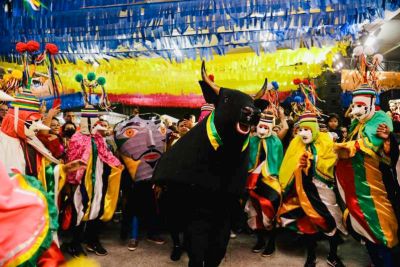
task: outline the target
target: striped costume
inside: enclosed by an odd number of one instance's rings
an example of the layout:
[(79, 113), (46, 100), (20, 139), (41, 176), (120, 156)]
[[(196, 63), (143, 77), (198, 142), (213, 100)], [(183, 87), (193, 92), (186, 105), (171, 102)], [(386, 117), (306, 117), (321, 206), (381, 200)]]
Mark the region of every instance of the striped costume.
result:
[[(312, 133), (312, 143), (305, 144), (299, 135), (292, 140), (287, 150), (280, 169), (279, 175), (283, 193), (283, 203), (280, 212), (279, 220), (282, 226), (292, 229), (299, 233), (308, 234), (313, 234), (320, 231), (332, 237), (338, 229), (346, 234), (346, 231), (342, 223), (342, 213), (336, 201), (336, 197), (333, 190), (334, 182), (334, 178), (333, 173), (336, 160), (336, 155), (333, 149), (334, 144), (328, 133), (319, 132), (317, 121), (315, 117), (308, 117), (307, 114), (300, 117), (299, 126), (311, 129)], [(299, 160), (306, 152), (308, 164), (306, 168), (299, 167)]]
[[(387, 247), (392, 248), (398, 244), (399, 234), (398, 228), (399, 214), (394, 207), (400, 205), (399, 203), (394, 203), (393, 195), (396, 185), (391, 183), (396, 180), (389, 164), (390, 158), (383, 152), (384, 144), (384, 140), (376, 136), (376, 131), (380, 123), (385, 123), (391, 131), (393, 129), (392, 122), (388, 116), (382, 111), (378, 111), (370, 119), (363, 123), (354, 120), (351, 127), (350, 141), (336, 145), (339, 152), (340, 159), (337, 164), (336, 171), (340, 194), (345, 201), (348, 209), (347, 220), (355, 232), (375, 244), (381, 244)], [(347, 151), (347, 155), (343, 155), (343, 150)]]
[(251, 229), (271, 229), (273, 226), (273, 222), (281, 204), (281, 192), (278, 175), (283, 156), (283, 148), (281, 142), (277, 136), (272, 135), (264, 139), (262, 139), (257, 136), (251, 137), (249, 143), (250, 154), (249, 169), (249, 174), (246, 187), (247, 187), (249, 194), (249, 199), (246, 204), (246, 211), (249, 217), (248, 222)]
[(99, 134), (90, 135), (86, 135), (79, 133), (75, 133), (71, 139), (68, 152), (68, 161), (73, 161), (77, 159), (81, 159), (85, 161), (88, 166), (84, 169), (79, 170), (68, 175), (68, 182), (77, 186), (73, 198), (75, 209), (77, 213), (77, 218), (76, 225), (79, 225), (81, 221), (87, 221), (99, 218), (103, 221), (107, 221), (111, 219), (114, 213), (118, 199), (120, 180), (123, 167), (118, 159), (108, 150), (105, 142)]

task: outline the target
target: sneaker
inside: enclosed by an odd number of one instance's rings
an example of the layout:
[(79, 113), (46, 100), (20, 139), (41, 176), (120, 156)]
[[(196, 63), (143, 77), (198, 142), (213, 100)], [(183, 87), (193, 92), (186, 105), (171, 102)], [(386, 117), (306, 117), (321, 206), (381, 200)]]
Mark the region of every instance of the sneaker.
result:
[(179, 261), (181, 257), (182, 253), (183, 252), (181, 247), (179, 246), (174, 246), (170, 256), (170, 259), (173, 261)]
[(87, 243), (86, 250), (93, 253), (94, 253), (99, 256), (104, 256), (108, 254), (107, 250), (99, 243), (101, 242), (94, 242), (96, 243), (88, 244)]
[(87, 256), (80, 243), (76, 244), (70, 243), (67, 247), (67, 251), (71, 256), (76, 258), (82, 256)]
[(234, 233), (236, 232), (231, 231), (230, 236), (231, 239), (234, 239), (238, 236)]
[(274, 254), (275, 248), (275, 244), (276, 243), (268, 241), (267, 245), (262, 253), (263, 258), (264, 257), (267, 257), (272, 256), (273, 252)]
[(265, 246), (265, 242), (257, 241), (257, 242), (253, 248), (252, 247), (252, 252), (257, 253), (261, 252), (264, 246)]
[(313, 256), (307, 256), (307, 259), (305, 265), (304, 263), (304, 267), (316, 267), (316, 259), (315, 255), (311, 255)]
[(161, 245), (165, 244), (165, 240), (158, 236), (149, 236), (147, 239), (147, 241), (160, 245)]
[(138, 241), (135, 239), (130, 239), (128, 245), (128, 250), (132, 251), (136, 250), (138, 245)]
[(327, 263), (329, 266), (336, 267), (345, 267), (345, 266), (338, 256), (336, 255), (332, 255), (334, 256), (329, 255), (327, 259)]

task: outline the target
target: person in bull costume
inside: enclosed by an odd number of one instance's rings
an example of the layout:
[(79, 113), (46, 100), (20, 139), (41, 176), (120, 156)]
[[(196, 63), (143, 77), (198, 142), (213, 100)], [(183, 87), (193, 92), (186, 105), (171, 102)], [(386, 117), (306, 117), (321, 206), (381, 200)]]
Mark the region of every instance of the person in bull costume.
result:
[(233, 200), (244, 191), (248, 162), (248, 140), (251, 125), (257, 125), (260, 111), (255, 107), (253, 99), (248, 95), (239, 91), (219, 87), (210, 80), (205, 71), (205, 63), (203, 62), (201, 71), (203, 82), (202, 90), (206, 102), (215, 104), (215, 109), (210, 115), (195, 126), (162, 156), (155, 169), (152, 180), (159, 185), (166, 185), (170, 187), (177, 183), (184, 188), (180, 192), (180, 202), (175, 206), (180, 206), (184, 218), (187, 222), (185, 234), (186, 246), (189, 258), (189, 266), (218, 266), (225, 254), (230, 235), (230, 218)]

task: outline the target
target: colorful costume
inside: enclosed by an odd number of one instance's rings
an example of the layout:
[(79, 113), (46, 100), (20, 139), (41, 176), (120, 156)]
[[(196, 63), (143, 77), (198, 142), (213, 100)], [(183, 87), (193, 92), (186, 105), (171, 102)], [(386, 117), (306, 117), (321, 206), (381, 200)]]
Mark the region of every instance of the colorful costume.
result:
[(24, 91), (15, 95), (15, 100), (11, 102), (11, 107), (8, 112), (3, 121), (0, 132), (0, 159), (5, 165), (9, 173), (16, 171), (20, 173), (35, 177), (41, 182), (46, 191), (53, 195), (55, 203), (57, 204), (58, 195), (62, 188), (65, 182), (66, 175), (63, 170), (63, 164), (60, 163), (37, 137), (36, 130), (49, 130), (49, 128), (41, 123), (41, 119), (42, 115), (38, 112), (39, 108), (39, 100), (27, 90), (26, 88)]
[(121, 122), (115, 126), (115, 141), (117, 145), (119, 153), (127, 169), (122, 178), (122, 189), (124, 201), (122, 225), (121, 234), (124, 239), (130, 231), (130, 239), (138, 240), (138, 219), (142, 222), (147, 222), (148, 234), (149, 238), (153, 238), (157, 235), (159, 230), (157, 214), (158, 208), (151, 180), (155, 166), (165, 150), (166, 129), (162, 126), (159, 115), (155, 114), (142, 114), (130, 118)]
[(248, 215), (248, 223), (251, 229), (255, 230), (257, 235), (257, 243), (253, 248), (253, 252), (259, 252), (265, 244), (264, 235), (264, 230), (269, 230), (270, 236), (268, 243), (263, 253), (265, 256), (271, 255), (275, 249), (275, 233), (274, 229), (276, 216), (281, 205), (281, 190), (278, 178), (279, 171), (283, 157), (283, 147), (280, 140), (272, 131), (274, 124), (274, 117), (270, 115), (263, 115), (257, 127), (257, 135), (250, 138), (249, 143), (249, 151), (250, 155), (249, 166), (249, 174), (246, 185), (249, 194), (249, 198), (244, 209)]
[(51, 195), (46, 192), (39, 181), (35, 177), (25, 176), (21, 174), (14, 174), (9, 177), (3, 164), (0, 161), (0, 229), (0, 266), (57, 266), (65, 261), (58, 247), (53, 241), (53, 237), (56, 233), (58, 227), (57, 216), (57, 209)]
[[(346, 203), (348, 211), (346, 220), (356, 234), (361, 236), (366, 240), (367, 248), (381, 246), (388, 248), (393, 248), (399, 244), (399, 223), (400, 219), (399, 204), (399, 186), (391, 166), (391, 161), (397, 161), (391, 150), (398, 149), (394, 138), (385, 140), (377, 136), (377, 129), (380, 124), (385, 124), (391, 132), (393, 127), (390, 117), (382, 111), (375, 112), (375, 92), (369, 85), (365, 84), (353, 92), (353, 105), (351, 114), (355, 117), (350, 128), (350, 134), (347, 142), (335, 145), (339, 155), (336, 171), (340, 194)], [(392, 263), (384, 262), (385, 266), (399, 266)], [(378, 262), (371, 256), (374, 264), (384, 264)]]
[(250, 198), (245, 206), (249, 216), (249, 226), (253, 229), (271, 229), (276, 215), (279, 209), (281, 202), (281, 191), (278, 177), (279, 171), (283, 157), (283, 150), (281, 142), (277, 136), (272, 133), (273, 121), (273, 117), (268, 116), (265, 118), (261, 118), (259, 125), (265, 126), (269, 127), (267, 136), (260, 137), (259, 135), (251, 137), (249, 143), (250, 158), (249, 163), (249, 175), (246, 186), (249, 191)]
[(77, 214), (76, 225), (80, 224), (82, 220), (87, 221), (99, 218), (103, 221), (107, 221), (111, 219), (115, 210), (118, 198), (120, 180), (123, 167), (118, 159), (112, 153), (108, 148), (106, 143), (102, 136), (98, 133), (91, 134), (89, 131), (98, 119), (98, 113), (93, 109), (84, 109), (81, 115), (81, 131), (74, 134), (70, 141), (67, 156), (69, 162), (79, 159), (83, 160), (87, 165), (86, 169), (81, 169), (77, 171), (69, 173), (67, 179), (69, 184), (78, 185), (74, 193), (74, 204)]
[[(329, 236), (334, 236), (338, 228), (342, 233), (347, 233), (342, 223), (342, 213), (336, 201), (336, 197), (333, 190), (334, 182), (334, 167), (337, 157), (333, 149), (334, 144), (328, 133), (319, 132), (318, 122), (315, 114), (306, 111), (299, 119), (299, 130), (298, 135), (291, 142), (284, 157), (279, 174), (279, 178), (283, 192), (283, 203), (280, 212), (280, 221), (283, 226), (309, 236), (321, 231)], [(315, 240), (310, 239), (307, 263), (311, 263), (315, 261)], [(334, 257), (334, 260), (338, 261), (336, 254), (337, 243), (335, 242), (331, 247), (330, 257)], [(307, 163), (307, 167), (303, 167), (299, 163), (302, 156)]]

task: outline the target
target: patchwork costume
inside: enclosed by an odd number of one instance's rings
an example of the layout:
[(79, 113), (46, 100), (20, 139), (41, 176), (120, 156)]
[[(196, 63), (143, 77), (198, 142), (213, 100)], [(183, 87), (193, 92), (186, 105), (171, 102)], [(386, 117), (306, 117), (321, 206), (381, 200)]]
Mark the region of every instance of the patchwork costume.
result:
[(98, 238), (101, 221), (108, 221), (112, 218), (117, 205), (119, 193), (120, 182), (123, 166), (119, 160), (115, 157), (109, 149), (104, 138), (100, 134), (97, 130), (106, 130), (97, 124), (99, 112), (94, 108), (89, 106), (81, 111), (81, 115), (80, 132), (75, 133), (70, 140), (67, 156), (68, 163), (78, 159), (86, 163), (86, 167), (69, 173), (67, 178), (68, 186), (65, 199), (68, 204), (64, 209), (63, 224), (64, 229), (73, 226), (73, 239), (68, 251), (74, 255), (79, 255), (83, 251), (80, 245), (81, 240), (81, 236), (84, 230), (85, 223), (87, 223), (86, 229), (88, 245), (87, 249), (98, 252), (97, 248), (101, 248), (102, 253), (106, 254), (101, 245)]
[[(281, 204), (281, 190), (278, 178), (279, 171), (283, 157), (283, 148), (280, 139), (272, 132), (274, 117), (270, 115), (267, 115), (261, 118), (257, 128), (257, 135), (250, 137), (249, 144), (249, 151), (250, 155), (249, 162), (249, 174), (246, 185), (249, 196), (245, 209), (248, 215), (248, 223), (250, 228), (257, 231), (258, 243), (260, 246), (264, 244), (262, 233), (263, 230), (274, 230), (276, 216)], [(274, 237), (271, 232), (269, 246), (274, 246)], [(255, 247), (253, 250), (254, 251), (260, 249)]]
[[(328, 133), (319, 132), (318, 122), (314, 113), (306, 112), (299, 117), (299, 125), (300, 129), (298, 134), (291, 142), (284, 157), (279, 174), (279, 178), (283, 193), (283, 203), (280, 212), (280, 221), (283, 226), (305, 235), (309, 242), (308, 247), (309, 250), (307, 262), (311, 262), (315, 261), (315, 241), (311, 238), (314, 233), (322, 232), (329, 236), (334, 237), (337, 230), (347, 233), (342, 223), (342, 213), (336, 201), (336, 197), (333, 189), (334, 183), (334, 167), (337, 157), (333, 149), (334, 144)], [(307, 162), (307, 167), (303, 167), (298, 163), (303, 156)], [(331, 252), (331, 254), (336, 254), (336, 251)]]
[[(398, 266), (399, 262), (394, 263), (394, 258), (399, 256), (399, 252), (394, 253), (392, 258), (390, 251), (397, 247), (399, 242), (399, 234), (400, 208), (399, 186), (390, 162), (398, 162), (398, 148), (395, 138), (391, 135), (389, 139), (385, 140), (377, 136), (377, 129), (380, 124), (385, 124), (391, 132), (393, 127), (390, 117), (382, 111), (375, 111), (375, 92), (369, 85), (365, 84), (353, 92), (353, 100), (352, 115), (355, 117), (351, 124), (349, 137), (346, 143), (336, 144), (339, 157), (336, 169), (339, 191), (347, 206), (346, 220), (348, 225), (352, 230), (355, 236), (360, 236), (365, 240), (372, 260), (376, 266), (383, 264), (387, 266)], [(383, 252), (380, 256), (376, 256), (379, 250)]]

